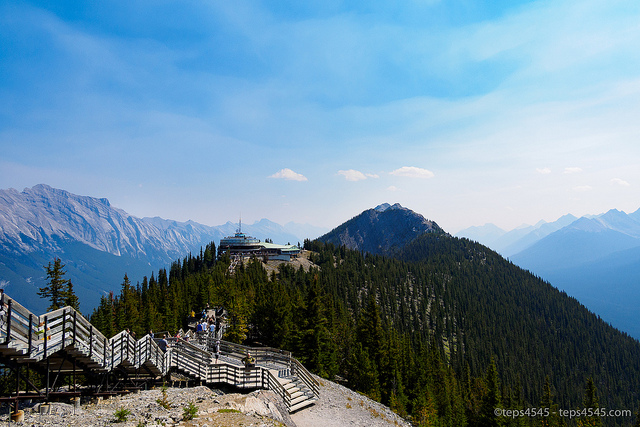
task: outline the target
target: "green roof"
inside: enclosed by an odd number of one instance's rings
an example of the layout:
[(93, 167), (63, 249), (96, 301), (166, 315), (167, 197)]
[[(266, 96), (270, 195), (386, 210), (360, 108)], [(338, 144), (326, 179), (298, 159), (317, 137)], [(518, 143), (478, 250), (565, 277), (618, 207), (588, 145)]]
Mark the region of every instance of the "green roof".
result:
[(278, 249), (283, 252), (291, 252), (300, 251), (300, 247), (299, 249), (296, 245), (283, 245), (271, 243), (261, 242), (261, 245), (266, 249)]

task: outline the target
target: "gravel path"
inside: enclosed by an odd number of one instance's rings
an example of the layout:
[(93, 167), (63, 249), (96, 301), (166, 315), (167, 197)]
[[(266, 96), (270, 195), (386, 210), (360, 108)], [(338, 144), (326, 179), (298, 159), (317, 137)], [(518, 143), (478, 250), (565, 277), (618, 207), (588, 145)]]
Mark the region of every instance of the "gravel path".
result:
[(397, 415), (387, 407), (347, 388), (333, 382), (316, 377), (321, 384), (320, 391), (320, 397), (317, 403), (290, 416), (298, 427), (344, 427), (351, 426), (362, 427), (411, 426), (408, 422)]

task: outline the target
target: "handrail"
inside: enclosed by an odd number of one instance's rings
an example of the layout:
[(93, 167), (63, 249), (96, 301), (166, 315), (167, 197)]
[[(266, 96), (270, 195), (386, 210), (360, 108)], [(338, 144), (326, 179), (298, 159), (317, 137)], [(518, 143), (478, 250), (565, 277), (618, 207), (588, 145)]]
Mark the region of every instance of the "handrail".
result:
[[(289, 369), (317, 396), (319, 392), (319, 384), (304, 367), (288, 351), (266, 347), (251, 347), (220, 340), (221, 352), (224, 356), (239, 360), (250, 352), (260, 366), (245, 367), (213, 359), (213, 352), (216, 340), (208, 336), (200, 335), (195, 338), (204, 338), (204, 348), (182, 339), (170, 338), (171, 346), (164, 353), (151, 336), (147, 335), (137, 340), (125, 330), (108, 339), (83, 316), (71, 307), (67, 306), (39, 316), (35, 315), (0, 290), (0, 348), (0, 352), (22, 363), (39, 362), (62, 350), (66, 350), (71, 346), (77, 356), (78, 352), (92, 362), (85, 362), (85, 369), (93, 369), (103, 372), (110, 372), (122, 365), (125, 369), (138, 369), (146, 364), (150, 374), (164, 376), (173, 368), (179, 369), (196, 378), (208, 383), (223, 382), (240, 387), (270, 388), (282, 398), (287, 407), (291, 409), (292, 395), (264, 364)], [(189, 330), (184, 336), (193, 335)]]
[(320, 385), (304, 366), (296, 359), (292, 357), (292, 362), (293, 364), (292, 369), (292, 373), (299, 377), (316, 396), (319, 396), (319, 387)]
[(267, 377), (267, 382), (268, 386), (267, 388), (273, 391), (281, 397), (285, 404), (287, 408), (291, 408), (291, 402), (292, 398), (290, 393), (280, 384), (270, 370), (266, 369), (262, 369), (262, 373)]
[[(251, 347), (238, 344), (227, 341), (220, 340), (220, 347), (225, 353), (238, 355), (241, 358), (245, 356), (248, 352), (255, 358), (257, 363), (264, 362), (274, 362), (283, 364), (289, 368), (292, 359), (291, 352), (284, 350), (267, 347)], [(208, 341), (207, 346), (208, 350), (213, 351), (213, 347), (214, 343), (209, 344)]]

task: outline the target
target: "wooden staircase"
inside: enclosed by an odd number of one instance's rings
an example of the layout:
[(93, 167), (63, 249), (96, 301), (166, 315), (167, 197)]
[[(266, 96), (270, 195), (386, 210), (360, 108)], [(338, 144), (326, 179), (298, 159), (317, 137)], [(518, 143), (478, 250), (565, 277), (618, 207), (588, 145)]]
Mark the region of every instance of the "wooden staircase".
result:
[[(319, 395), (319, 384), (303, 366), (286, 351), (270, 348), (252, 348), (220, 340), (220, 358), (215, 360), (213, 350), (216, 340), (208, 334), (203, 334), (190, 342), (180, 339), (169, 339), (170, 346), (166, 353), (161, 350), (154, 339), (148, 335), (136, 340), (125, 330), (108, 339), (73, 308), (67, 307), (38, 316), (32, 313), (0, 290), (0, 303), (5, 309), (0, 317), (0, 359), (14, 366), (31, 364), (57, 374), (74, 374), (77, 370), (90, 375), (105, 375), (115, 371), (138, 378), (159, 379), (174, 371), (179, 371), (205, 384), (228, 384), (238, 388), (253, 389), (259, 388), (272, 390), (282, 398), (290, 413), (315, 403)], [(245, 367), (241, 360), (249, 351), (256, 359), (255, 366)]]

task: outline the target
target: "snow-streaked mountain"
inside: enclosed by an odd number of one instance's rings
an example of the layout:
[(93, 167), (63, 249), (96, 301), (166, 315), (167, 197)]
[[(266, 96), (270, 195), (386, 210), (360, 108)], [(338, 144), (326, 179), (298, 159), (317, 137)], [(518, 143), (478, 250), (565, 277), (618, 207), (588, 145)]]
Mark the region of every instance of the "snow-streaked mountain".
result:
[[(34, 311), (41, 311), (47, 305), (35, 296), (36, 289), (45, 285), (44, 266), (58, 256), (66, 264), (67, 278), (71, 278), (85, 310), (98, 304), (100, 295), (113, 289), (118, 289), (125, 272), (134, 282), (192, 253), (198, 253), (202, 247), (212, 242), (217, 245), (220, 238), (234, 233), (239, 224), (230, 222), (217, 227), (207, 226), (191, 221), (181, 222), (159, 218), (138, 218), (112, 206), (107, 199), (77, 195), (41, 184), (20, 192), (14, 189), (0, 190), (0, 287), (11, 288), (11, 293), (25, 301), (31, 301)], [(252, 225), (243, 224), (243, 231), (263, 240), (269, 238), (278, 243), (298, 243), (315, 235), (297, 234), (311, 226), (290, 223), (287, 228), (263, 218)]]

